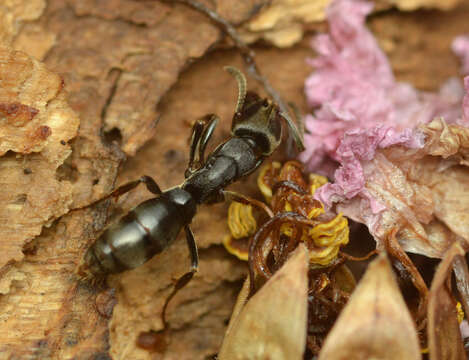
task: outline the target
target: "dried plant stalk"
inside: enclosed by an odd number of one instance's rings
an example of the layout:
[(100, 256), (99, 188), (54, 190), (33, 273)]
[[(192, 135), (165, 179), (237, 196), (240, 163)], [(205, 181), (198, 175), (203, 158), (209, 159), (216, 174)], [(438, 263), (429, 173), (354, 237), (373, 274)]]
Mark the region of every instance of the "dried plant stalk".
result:
[(462, 341), (457, 317), (456, 302), (452, 294), (450, 283), (452, 267), (454, 260), (459, 256), (464, 256), (464, 251), (457, 241), (449, 249), (438, 267), (434, 277), (430, 291), (428, 309), (428, 341), (430, 356), (430, 360), (462, 360), (466, 359), (466, 355)]

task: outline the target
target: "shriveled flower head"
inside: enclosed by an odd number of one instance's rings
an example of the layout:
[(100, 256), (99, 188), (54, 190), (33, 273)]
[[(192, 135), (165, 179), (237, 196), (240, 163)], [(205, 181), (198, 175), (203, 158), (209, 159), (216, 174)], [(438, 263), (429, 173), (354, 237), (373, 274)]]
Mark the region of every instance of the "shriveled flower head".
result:
[[(317, 188), (327, 183), (327, 178), (314, 174), (309, 175), (308, 182), (304, 178), (301, 167), (297, 162), (287, 162), (282, 166), (277, 161), (262, 167), (258, 179), (258, 186), (272, 210), (273, 215), (279, 217), (279, 227), (272, 227), (271, 237), (282, 236), (289, 238), (296, 238), (307, 245), (311, 265), (327, 265), (337, 257), (340, 247), (348, 242), (348, 222), (341, 214), (325, 213), (323, 205), (313, 197)], [(244, 260), (248, 259), (248, 251), (247, 242), (258, 230), (256, 219), (253, 215), (251, 206), (235, 202), (230, 205), (228, 216), (228, 224), (231, 232), (231, 236), (226, 237), (224, 243), (229, 252)], [(310, 222), (306, 224), (299, 224), (294, 221), (280, 222), (280, 216), (285, 213), (293, 213)]]

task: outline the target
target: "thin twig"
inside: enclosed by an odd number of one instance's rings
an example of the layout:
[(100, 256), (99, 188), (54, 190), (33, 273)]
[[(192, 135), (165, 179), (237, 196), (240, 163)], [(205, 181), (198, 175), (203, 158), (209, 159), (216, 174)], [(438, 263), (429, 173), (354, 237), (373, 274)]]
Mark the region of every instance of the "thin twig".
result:
[(290, 116), (288, 107), (282, 99), (280, 95), (271, 85), (267, 78), (262, 75), (260, 70), (255, 61), (255, 54), (253, 50), (249, 48), (243, 40), (242, 40), (234, 26), (218, 14), (217, 12), (194, 0), (159, 0), (168, 3), (180, 3), (190, 7), (204, 14), (216, 24), (223, 31), (231, 38), (235, 45), (239, 50), (242, 57), (251, 76), (259, 82), (263, 86), (265, 90), (280, 108), (282, 115), (286, 120), (298, 149), (300, 152), (305, 150), (301, 135), (297, 126)]

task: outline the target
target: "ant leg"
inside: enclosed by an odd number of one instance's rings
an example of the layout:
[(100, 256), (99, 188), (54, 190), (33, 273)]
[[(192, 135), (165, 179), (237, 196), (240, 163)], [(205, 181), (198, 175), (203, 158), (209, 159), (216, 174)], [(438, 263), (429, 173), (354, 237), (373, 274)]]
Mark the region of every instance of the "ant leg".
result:
[(225, 201), (234, 201), (249, 205), (252, 205), (257, 207), (264, 211), (271, 219), (274, 215), (272, 211), (267, 205), (262, 202), (252, 198), (233, 191), (222, 190), (221, 193)]
[(116, 189), (110, 193), (99, 199), (91, 203), (84, 206), (71, 209), (70, 211), (78, 210), (87, 208), (95, 205), (101, 202), (110, 198), (117, 198), (122, 195), (136, 188), (139, 184), (144, 183), (150, 192), (156, 195), (161, 195), (162, 193), (161, 189), (157, 184), (154, 179), (149, 176), (144, 175), (137, 180), (126, 183), (120, 186)]
[(151, 330), (146, 332), (141, 332), (138, 337), (137, 344), (141, 348), (153, 351), (164, 352), (168, 345), (167, 331), (170, 330), (166, 318), (166, 312), (169, 303), (176, 294), (179, 291), (189, 283), (198, 269), (198, 264), (199, 260), (197, 246), (192, 231), (188, 225), (184, 228), (186, 235), (186, 239), (191, 258), (191, 269), (177, 280), (175, 285), (171, 293), (166, 299), (162, 309), (161, 317), (163, 325), (162, 329), (158, 331)]
[(197, 119), (192, 128), (192, 132), (190, 142), (190, 148), (189, 161), (188, 166), (185, 172), (185, 178), (189, 177), (195, 170), (199, 165), (196, 159), (196, 155), (198, 146), (199, 146), (201, 137), (205, 126), (206, 126), (206, 120), (207, 116), (203, 117), (205, 118)]
[(185, 173), (186, 178), (193, 174), (198, 168), (203, 165), (204, 161), (204, 153), (208, 142), (219, 120), (219, 118), (214, 114), (209, 114), (197, 120), (193, 126), (190, 144), (190, 150), (189, 163)]
[(288, 104), (292, 111), (295, 116), (295, 122), (297, 126), (297, 130), (302, 139), (304, 136), (305, 131), (304, 120), (298, 107), (294, 102), (288, 102)]
[(188, 225), (184, 228), (186, 235), (186, 239), (190, 254), (191, 258), (191, 267), (190, 271), (181, 276), (176, 282), (173, 290), (166, 300), (163, 306), (161, 317), (162, 317), (163, 327), (162, 331), (168, 330), (168, 324), (166, 318), (166, 313), (167, 307), (172, 298), (176, 295), (176, 293), (186, 286), (193, 277), (194, 274), (198, 271), (198, 267), (199, 259), (197, 246), (194, 237), (193, 233)]
[(282, 115), (286, 121), (291, 133), (291, 137), (288, 137), (287, 146), (287, 150), (286, 148), (287, 154), (291, 157), (297, 157), (293, 149), (293, 142), (295, 142), (298, 150), (302, 151), (300, 146), (303, 146), (304, 151), (304, 146), (303, 142), (305, 130), (304, 120), (299, 109), (294, 102), (287, 102), (294, 115), (295, 120), (291, 119), (288, 115), (285, 117), (285, 113)]
[(201, 137), (199, 148), (199, 162), (204, 165), (205, 159), (205, 150), (208, 143), (213, 133), (213, 132), (219, 121), (219, 119), (217, 115), (212, 114), (211, 113), (209, 122), (207, 126), (204, 130)]

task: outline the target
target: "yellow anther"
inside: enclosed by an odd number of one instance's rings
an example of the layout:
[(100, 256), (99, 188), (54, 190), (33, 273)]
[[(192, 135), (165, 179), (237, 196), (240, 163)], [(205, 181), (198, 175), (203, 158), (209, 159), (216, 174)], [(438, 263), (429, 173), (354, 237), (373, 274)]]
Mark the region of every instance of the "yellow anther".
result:
[(265, 181), (265, 177), (267, 173), (268, 172), (272, 172), (276, 173), (281, 167), (281, 164), (278, 162), (272, 162), (272, 163), (262, 166), (259, 175), (257, 179), (257, 184), (261, 192), (265, 198), (266, 202), (270, 204), (272, 197), (272, 189), (269, 184), (268, 185)]
[(310, 258), (310, 262), (321, 265), (327, 265), (336, 257), (339, 251), (340, 247), (348, 243), (349, 239), (349, 233), (348, 220), (340, 214), (329, 222), (320, 224), (308, 230), (309, 238), (312, 242), (309, 249)]
[(457, 314), (457, 318), (459, 323), (460, 323), (464, 320), (465, 314), (462, 308), (462, 306), (460, 302), (457, 302), (456, 306)]
[(250, 236), (254, 234), (257, 228), (257, 224), (255, 219), (252, 213), (252, 206), (233, 201), (230, 205), (228, 212), (228, 225), (230, 230), (233, 237), (237, 239)]
[(315, 218), (320, 215), (324, 213), (325, 212), (324, 209), (322, 202), (320, 208), (315, 208), (310, 211), (308, 215), (308, 218), (311, 219)]
[(248, 255), (249, 253), (247, 249), (243, 249), (235, 246), (240, 244), (236, 244), (235, 240), (232, 236), (228, 235), (226, 235), (223, 240), (223, 243), (228, 252), (241, 260), (246, 261), (248, 260)]
[[(349, 232), (348, 221), (340, 214), (327, 223), (322, 223), (304, 230), (302, 234), (301, 240), (307, 244), (311, 264), (321, 265), (323, 266), (327, 265), (337, 257), (340, 247), (348, 243), (349, 239)], [(293, 225), (286, 223), (281, 225), (280, 230), (281, 233), (289, 237), (293, 236)]]
[(309, 174), (310, 190), (312, 195), (314, 195), (315, 191), (320, 187), (327, 183), (328, 181), (328, 179), (324, 176), (312, 173)]

